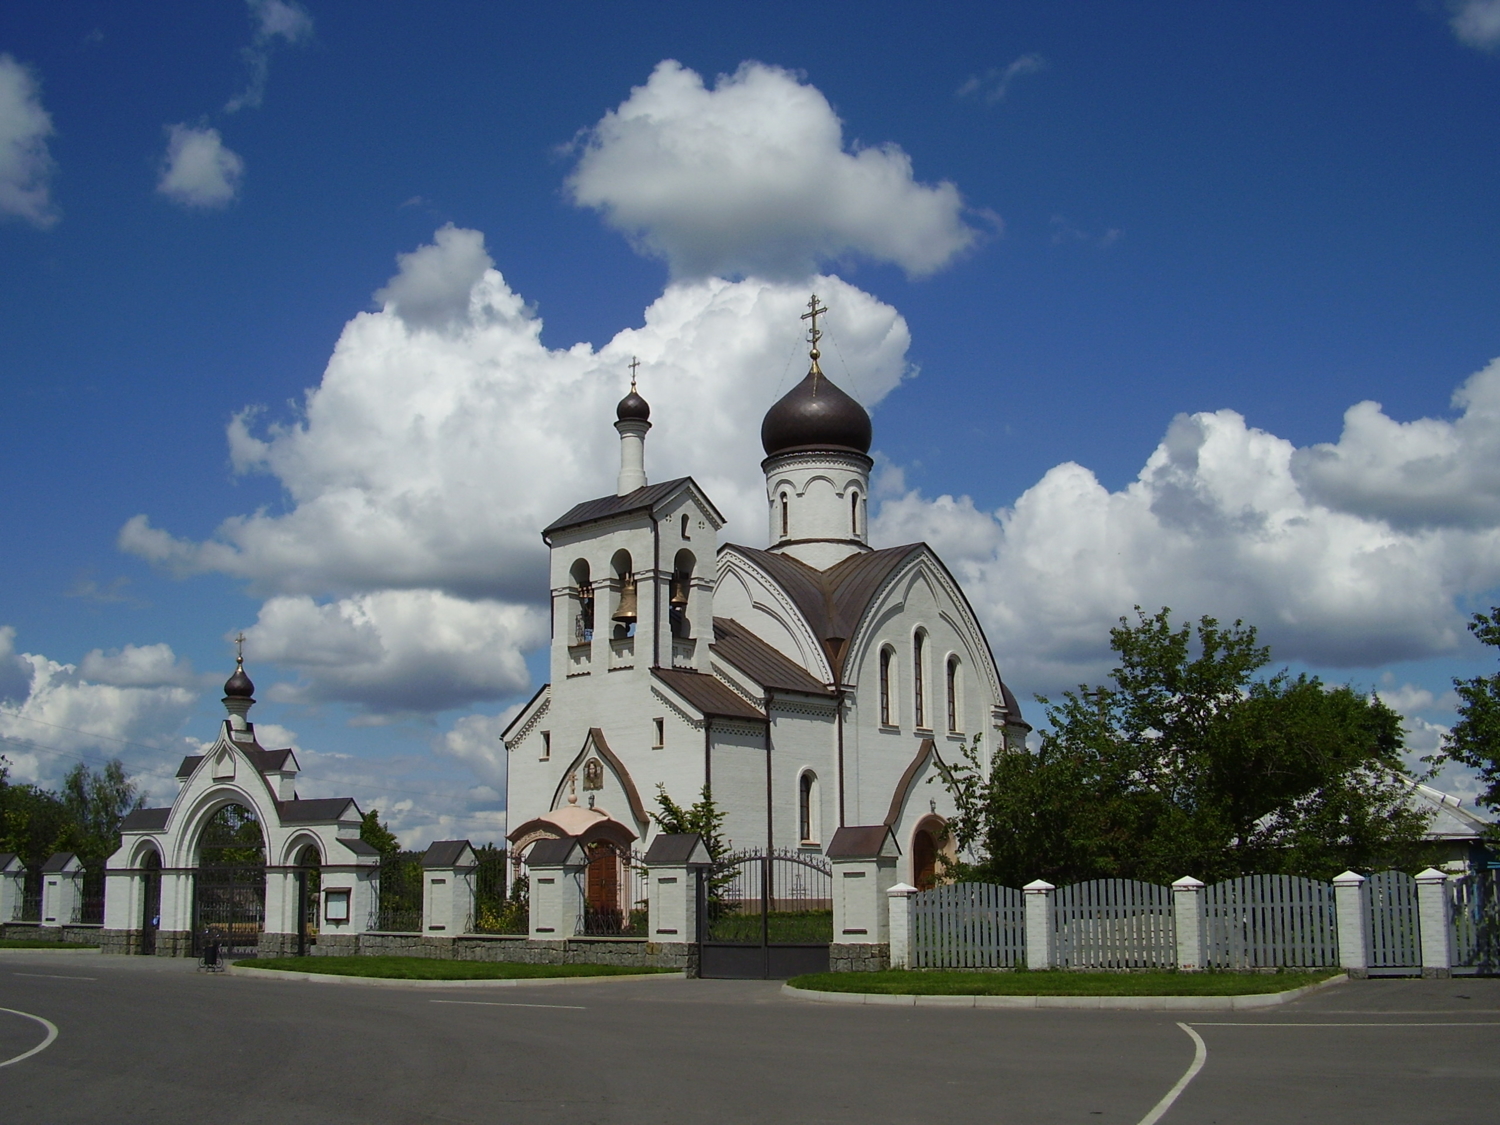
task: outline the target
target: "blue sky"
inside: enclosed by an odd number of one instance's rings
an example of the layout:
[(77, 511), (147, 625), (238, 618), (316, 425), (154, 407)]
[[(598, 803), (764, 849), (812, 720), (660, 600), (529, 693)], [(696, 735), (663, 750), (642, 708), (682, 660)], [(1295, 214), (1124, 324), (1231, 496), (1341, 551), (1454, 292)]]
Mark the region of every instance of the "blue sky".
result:
[(307, 796), (337, 790), (382, 808), (409, 837), (500, 832), (504, 716), (539, 684), (545, 582), (538, 528), (576, 500), (610, 490), (615, 447), (609, 412), (634, 353), (655, 415), (647, 472), (695, 474), (731, 514), (730, 538), (759, 545), (757, 419), (798, 373), (798, 302), (814, 284), (831, 304), (828, 373), (872, 407), (881, 472), (877, 537), (931, 540), (966, 583), (1007, 677), (1024, 701), (1108, 669), (1107, 626), (1136, 602), (1256, 622), (1280, 661), (1380, 689), (1412, 718), (1412, 745), (1430, 747), (1451, 715), (1448, 680), (1494, 667), (1461, 627), (1500, 585), (1500, 145), (1500, 3), (845, 5), (548, 5), (281, 3), (114, 4), (17, 1), (0, 9), (0, 533), (7, 545), (0, 596), (0, 736), (17, 777), (53, 782), (70, 763), (119, 753), (161, 799), (176, 755), (211, 733), (240, 628), (262, 701), (253, 716), (302, 750)]

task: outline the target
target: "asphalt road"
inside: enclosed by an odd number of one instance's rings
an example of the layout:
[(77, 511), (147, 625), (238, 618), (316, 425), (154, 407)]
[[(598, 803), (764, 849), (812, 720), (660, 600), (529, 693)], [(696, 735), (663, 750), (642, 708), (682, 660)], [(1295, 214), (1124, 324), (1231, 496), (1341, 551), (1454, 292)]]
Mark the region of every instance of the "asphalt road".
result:
[[(0, 1070), (0, 1121), (7, 1125), (108, 1122), (277, 1123), (621, 1123), (1112, 1123), (1139, 1125), (1189, 1068), (1196, 1045), (1178, 1021), (1191, 1025), (1208, 1047), (1203, 1068), (1160, 1119), (1161, 1125), (1308, 1122), (1357, 1125), (1483, 1122), (1500, 1119), (1500, 979), (1354, 981), (1264, 1013), (1155, 1013), (838, 1006), (785, 998), (776, 983), (662, 980), (466, 990), (394, 989), (200, 975), (179, 961), (10, 951), (0, 955), (0, 1006), (41, 1017), (60, 1029), (51, 1047)], [(34, 1020), (0, 1011), (0, 1063), (38, 1045), (48, 1032)]]

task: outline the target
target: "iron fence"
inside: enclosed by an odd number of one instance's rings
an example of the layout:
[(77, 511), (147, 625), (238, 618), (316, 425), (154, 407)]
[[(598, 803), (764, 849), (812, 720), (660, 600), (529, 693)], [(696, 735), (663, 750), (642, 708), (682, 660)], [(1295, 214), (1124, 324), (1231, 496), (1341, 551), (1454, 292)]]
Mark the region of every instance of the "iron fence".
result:
[(104, 920), (106, 861), (103, 857), (82, 859), (83, 870), (80, 877), (80, 897), (70, 920), (73, 924), (85, 924), (102, 925)]
[(521, 935), (529, 932), (529, 911), (527, 883), (523, 874), (508, 882), (508, 856), (505, 850), (492, 845), (476, 849), (477, 866), (474, 875), (475, 901), (471, 931), (476, 933)]
[(1053, 913), (1057, 963), (1062, 968), (1128, 969), (1170, 968), (1178, 963), (1171, 891), (1167, 887), (1126, 879), (1102, 879), (1066, 886), (1056, 890)]
[(993, 884), (957, 883), (927, 890), (914, 896), (912, 946), (913, 961), (916, 968), (1010, 968), (1025, 962), (1024, 894), (1018, 890)]
[(421, 860), (423, 852), (402, 851), (382, 857), (378, 888), (369, 928), (381, 932), (421, 932), (423, 875)]

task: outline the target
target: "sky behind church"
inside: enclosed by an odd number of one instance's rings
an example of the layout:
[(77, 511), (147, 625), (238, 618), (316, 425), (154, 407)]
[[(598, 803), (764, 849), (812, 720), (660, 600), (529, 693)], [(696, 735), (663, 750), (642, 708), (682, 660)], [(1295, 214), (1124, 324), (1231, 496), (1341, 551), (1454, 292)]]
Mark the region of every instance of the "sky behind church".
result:
[(728, 540), (765, 544), (758, 420), (806, 369), (800, 310), (814, 287), (830, 308), (824, 370), (873, 411), (877, 546), (926, 538), (963, 583), (1020, 699), (1104, 675), (1108, 627), (1134, 605), (1255, 622), (1278, 661), (1379, 690), (1411, 719), (1413, 747), (1430, 748), (1453, 713), (1449, 679), (1494, 667), (1462, 626), (1500, 590), (1500, 0), (1226, 4), (523, 5), (252, 0), (152, 4), (17, 0), (0, 8), (0, 537), (0, 747), (17, 778), (53, 783), (72, 762), (121, 755), (156, 799), (170, 799), (176, 756), (213, 735), (236, 632), (244, 629), (263, 740), (300, 747), (307, 796), (349, 793), (415, 839), (501, 833), (505, 719), (540, 686), (547, 632), (543, 525), (578, 500), (613, 491), (618, 442), (610, 424), (633, 355), (654, 414), (646, 467), (653, 479), (692, 473), (729, 515)]

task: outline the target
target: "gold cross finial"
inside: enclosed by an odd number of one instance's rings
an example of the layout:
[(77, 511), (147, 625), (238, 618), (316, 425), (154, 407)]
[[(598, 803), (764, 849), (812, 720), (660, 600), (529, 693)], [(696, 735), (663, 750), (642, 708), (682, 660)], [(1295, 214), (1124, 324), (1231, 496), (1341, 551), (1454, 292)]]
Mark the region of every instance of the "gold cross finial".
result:
[(639, 361), (637, 357), (633, 356), (629, 365), (631, 372), (631, 390), (636, 391), (637, 373), (639, 365)]
[(237, 665), (243, 665), (243, 645), (246, 638), (241, 630), (235, 639), (237, 647)]
[(822, 334), (817, 325), (817, 318), (827, 313), (827, 308), (819, 306), (815, 292), (808, 303), (809, 312), (802, 314), (801, 319), (811, 321), (811, 325), (808, 340), (812, 346), (809, 354), (812, 361), (811, 373), (821, 374), (818, 363), (820, 352), (817, 346)]
[(576, 771), (569, 774), (569, 794), (568, 801), (570, 805), (576, 805), (577, 801), (576, 785), (577, 777)]

